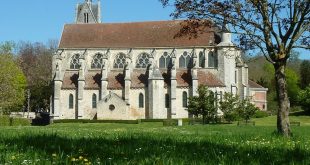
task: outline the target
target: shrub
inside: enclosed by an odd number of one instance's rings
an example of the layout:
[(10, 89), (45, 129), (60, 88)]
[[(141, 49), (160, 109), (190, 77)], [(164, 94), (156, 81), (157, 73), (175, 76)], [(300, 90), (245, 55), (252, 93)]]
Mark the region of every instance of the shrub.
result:
[(290, 112), (299, 112), (304, 110), (300, 107), (302, 106), (292, 106), (294, 107), (290, 107)]
[(29, 119), (21, 118), (13, 118), (13, 126), (30, 126), (31, 124), (30, 120)]
[(11, 116), (11, 118), (8, 116), (0, 116), (0, 126), (30, 126), (30, 122), (29, 119), (21, 118), (12, 118)]
[(267, 117), (270, 115), (265, 111), (258, 110), (258, 112), (257, 110), (254, 116), (256, 118), (262, 118)]
[(223, 100), (218, 104), (220, 104), (220, 108), (223, 113), (223, 117), (226, 121), (230, 123), (238, 118), (237, 110), (239, 102), (239, 98), (230, 93), (225, 93), (224, 96)]
[(9, 117), (7, 116), (0, 116), (0, 126), (9, 126)]

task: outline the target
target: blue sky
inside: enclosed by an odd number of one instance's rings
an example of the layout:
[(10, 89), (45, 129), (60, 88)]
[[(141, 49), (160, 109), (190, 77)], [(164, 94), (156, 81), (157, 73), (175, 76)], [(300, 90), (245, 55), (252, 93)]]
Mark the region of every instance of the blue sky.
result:
[[(0, 42), (7, 41), (12, 41), (19, 42), (17, 41), (46, 42), (50, 39), (59, 39), (62, 31), (63, 25), (66, 23), (73, 23), (75, 18), (75, 7), (78, 2), (82, 2), (85, 0), (6, 0), (2, 0), (1, 4), (0, 17), (1, 22), (0, 27)], [(171, 19), (170, 14), (173, 10), (173, 8), (163, 8), (159, 0), (101, 0), (102, 10), (102, 22), (131, 22), (142, 21), (165, 20)], [(310, 51), (301, 51), (301, 58), (306, 59), (304, 58), (310, 59)]]

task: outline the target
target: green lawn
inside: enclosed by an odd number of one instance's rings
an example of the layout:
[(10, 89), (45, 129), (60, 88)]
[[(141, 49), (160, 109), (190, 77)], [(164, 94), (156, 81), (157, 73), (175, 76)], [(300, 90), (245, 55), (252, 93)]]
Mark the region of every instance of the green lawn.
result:
[(132, 164), (239, 164), (310, 164), (310, 117), (291, 117), (291, 120), (301, 121), (301, 126), (292, 126), (293, 137), (289, 139), (280, 137), (275, 134), (275, 117), (269, 117), (255, 120), (257, 126), (236, 126), (236, 124), (227, 125), (187, 125), (180, 127), (163, 127), (161, 123), (121, 124), (55, 124), (44, 127), (33, 127), (29, 126), (23, 127), (0, 127), (0, 164), (90, 164)]
[[(275, 128), (276, 124), (276, 116), (270, 116), (268, 117), (256, 119), (253, 119), (254, 122), (255, 120), (255, 124), (261, 126), (274, 126)], [(290, 122), (300, 122), (301, 126), (310, 126), (310, 116), (289, 116)]]

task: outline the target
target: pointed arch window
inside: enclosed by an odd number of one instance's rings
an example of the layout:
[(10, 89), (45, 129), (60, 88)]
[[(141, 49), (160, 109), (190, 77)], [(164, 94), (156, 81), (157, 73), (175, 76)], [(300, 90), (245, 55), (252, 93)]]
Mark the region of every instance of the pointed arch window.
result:
[(199, 54), (199, 67), (204, 68), (205, 66), (205, 53), (202, 51), (200, 51)]
[(146, 68), (148, 66), (149, 62), (149, 57), (148, 59), (149, 55), (147, 53), (143, 53), (139, 55), (137, 61), (136, 68)]
[(188, 107), (188, 101), (187, 96), (187, 92), (184, 91), (182, 95), (182, 103), (183, 107)]
[(79, 69), (80, 63), (79, 65), (79, 61), (80, 55), (78, 54), (76, 54), (71, 57), (70, 65), (70, 69)]
[(161, 57), (160, 56), (159, 63), (159, 68), (167, 68), (171, 66), (171, 56), (166, 52), (165, 51)]
[(69, 109), (73, 109), (74, 103), (74, 101), (73, 94), (70, 94), (69, 97)]
[(89, 21), (89, 14), (88, 13), (84, 13), (84, 23), (88, 23)]
[(95, 55), (94, 56), (91, 64), (91, 68), (94, 69), (100, 69), (104, 67), (103, 55), (99, 53)]
[(121, 53), (117, 55), (114, 62), (114, 68), (124, 68), (126, 63), (126, 55), (123, 53)]
[(165, 108), (170, 108), (170, 101), (169, 94), (165, 94)]
[(186, 51), (180, 56), (179, 61), (179, 68), (190, 68), (191, 66), (192, 61), (191, 58), (190, 54)]
[(218, 61), (217, 56), (215, 52), (209, 52), (208, 55), (208, 67), (214, 68), (218, 67)]
[(139, 108), (144, 108), (144, 96), (141, 92), (139, 95)]
[(95, 109), (97, 108), (97, 96), (98, 95), (94, 94), (92, 96), (92, 108)]

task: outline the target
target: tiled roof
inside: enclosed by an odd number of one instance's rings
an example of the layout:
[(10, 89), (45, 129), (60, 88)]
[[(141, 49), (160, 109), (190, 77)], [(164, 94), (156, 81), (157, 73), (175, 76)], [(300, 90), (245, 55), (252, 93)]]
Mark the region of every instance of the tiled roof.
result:
[(218, 79), (215, 75), (207, 71), (202, 71), (202, 70), (197, 72), (198, 76), (197, 74), (198, 80), (198, 84), (201, 85), (201, 84), (206, 85), (209, 87), (225, 87), (225, 84)]
[(190, 71), (186, 71), (188, 70), (184, 71), (177, 71), (176, 77), (177, 79), (177, 86), (180, 87), (188, 87), (192, 85), (192, 77)]
[(248, 80), (248, 84), (250, 88), (264, 88), (264, 87), (251, 80)]
[(141, 70), (133, 70), (132, 74), (131, 75), (131, 88), (142, 88), (147, 87), (148, 83), (148, 75), (145, 71)]
[(108, 73), (108, 89), (120, 89), (124, 88), (125, 84), (124, 79), (124, 73), (122, 72), (116, 71), (112, 71)]
[(201, 46), (207, 46), (211, 44), (209, 42), (216, 43), (215, 38), (215, 34), (213, 30), (209, 27), (205, 27), (204, 32), (200, 34), (196, 37), (185, 35), (176, 37), (183, 29), (184, 25), (184, 21), (157, 21), (153, 22), (146, 22), (124, 23), (115, 23), (93, 24), (65, 24), (60, 43), (59, 48), (126, 48), (149, 47), (168, 47)]
[(101, 83), (101, 75), (100, 71), (92, 71), (88, 72), (85, 76), (85, 88), (88, 89), (100, 89)]
[[(148, 73), (144, 70), (134, 69), (131, 75), (131, 88), (142, 88), (147, 87), (148, 83)], [(199, 85), (203, 84), (212, 87), (224, 87), (225, 85), (210, 72), (201, 70), (202, 71), (198, 71), (198, 83)], [(108, 89), (123, 89), (125, 84), (124, 81), (124, 73), (121, 71), (110, 71), (108, 74)], [(85, 89), (99, 89), (101, 84), (101, 75), (100, 71), (89, 71), (85, 76)], [(178, 70), (176, 74), (177, 83), (177, 87), (188, 87), (192, 85), (192, 80), (190, 71), (186, 70)], [(77, 88), (78, 84), (78, 72), (73, 72), (69, 71), (65, 73), (62, 88), (67, 89), (73, 89)], [(164, 79), (164, 87), (170, 86), (170, 73), (166, 71), (161, 71)]]
[(65, 89), (74, 89), (78, 87), (78, 71), (71, 71), (69, 72), (65, 72), (63, 80), (62, 88)]

